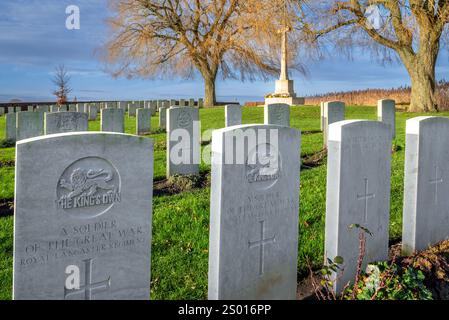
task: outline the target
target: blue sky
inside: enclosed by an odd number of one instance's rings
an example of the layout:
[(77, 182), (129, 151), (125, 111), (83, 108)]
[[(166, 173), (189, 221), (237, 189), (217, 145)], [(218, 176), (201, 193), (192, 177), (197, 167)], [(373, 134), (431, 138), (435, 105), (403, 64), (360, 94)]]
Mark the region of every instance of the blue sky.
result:
[[(114, 79), (103, 71), (103, 67), (95, 53), (105, 41), (108, 33), (104, 20), (108, 16), (107, 0), (0, 0), (0, 103), (16, 98), (26, 101), (52, 101), (53, 84), (50, 79), (56, 65), (65, 64), (71, 75), (72, 96), (76, 96), (78, 100), (120, 100), (199, 97), (203, 95), (203, 84), (200, 78), (188, 81), (177, 79), (156, 81), (140, 79), (129, 80), (124, 78)], [(409, 80), (405, 69), (400, 65), (383, 66), (371, 60), (369, 56), (355, 53), (352, 62), (343, 57), (330, 57), (323, 61), (315, 62), (304, 60), (310, 73), (307, 78), (297, 75), (293, 76), (296, 90), (299, 95), (307, 95), (332, 91), (363, 89), (368, 87), (387, 88), (408, 84)], [(274, 80), (267, 82), (218, 81), (217, 90), (218, 100), (233, 101), (262, 101), (264, 95), (274, 90)], [(78, 5), (81, 12), (81, 30), (67, 30), (64, 25), (67, 17), (65, 10), (68, 5)], [(449, 69), (448, 54), (443, 52), (438, 63), (437, 74), (439, 78), (447, 77)]]

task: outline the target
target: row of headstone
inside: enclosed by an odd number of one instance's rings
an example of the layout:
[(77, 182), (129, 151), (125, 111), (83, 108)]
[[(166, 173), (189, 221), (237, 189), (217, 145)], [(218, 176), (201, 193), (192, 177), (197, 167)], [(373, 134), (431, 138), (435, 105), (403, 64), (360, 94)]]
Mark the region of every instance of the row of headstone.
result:
[[(336, 122), (343, 121), (345, 118), (345, 103), (338, 101), (332, 101), (330, 102), (322, 102), (320, 107), (321, 111), (321, 118), (320, 127), (323, 134), (324, 147), (327, 147), (329, 125)], [(396, 135), (396, 108), (394, 100), (385, 99), (378, 101), (377, 112), (378, 120), (385, 123), (390, 126), (393, 140)]]

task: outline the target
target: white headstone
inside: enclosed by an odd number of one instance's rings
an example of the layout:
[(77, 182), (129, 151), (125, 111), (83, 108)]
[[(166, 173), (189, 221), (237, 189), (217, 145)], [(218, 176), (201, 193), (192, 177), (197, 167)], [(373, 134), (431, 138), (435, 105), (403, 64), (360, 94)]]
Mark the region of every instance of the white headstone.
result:
[(98, 109), (96, 105), (95, 104), (91, 104), (88, 109), (89, 113), (89, 120), (92, 121), (96, 121), (97, 119), (98, 113)]
[(320, 129), (323, 133), (325, 125), (324, 108), (324, 102), (321, 102), (320, 105)]
[(34, 107), (32, 106), (27, 106), (27, 111), (30, 112), (34, 111)]
[(201, 151), (200, 145), (199, 118), (199, 114), (198, 109), (187, 107), (174, 107), (176, 108), (171, 108), (166, 111), (167, 117), (167, 177), (175, 175), (185, 175), (198, 174), (199, 172), (200, 155)]
[(35, 137), (40, 136), (44, 134), (44, 112), (18, 112), (17, 115), (16, 133), (16, 137), (17, 141), (18, 141)]
[(228, 127), (242, 124), (242, 107), (239, 105), (226, 105), (225, 108), (225, 127)]
[(5, 132), (6, 139), (16, 141), (16, 131), (17, 115), (14, 113), (7, 113), (6, 116), (6, 128), (5, 126), (6, 134)]
[(162, 129), (166, 129), (167, 127), (167, 111), (166, 113), (167, 108), (165, 107), (161, 107), (159, 110), (159, 127)]
[(363, 230), (356, 227), (351, 228), (352, 225), (358, 225), (369, 230), (373, 235), (366, 235), (366, 254), (364, 258), (364, 267), (369, 263), (386, 260), (388, 256), (390, 202), (390, 173), (391, 151), (391, 135), (388, 125), (375, 121), (350, 120), (333, 123), (329, 127), (326, 212), (325, 235), (325, 254), (326, 258), (333, 260), (337, 257), (344, 257), (344, 274), (335, 279), (334, 288), (335, 292), (340, 293), (347, 283), (355, 279), (359, 254), (359, 235)]
[(149, 109), (139, 108), (138, 110), (137, 108), (136, 123), (136, 129), (137, 135), (145, 135), (150, 133), (151, 129), (151, 110)]
[(323, 138), (324, 142), (323, 143), (324, 147), (327, 147), (327, 142), (329, 134), (329, 125), (333, 123), (345, 120), (345, 104), (342, 102), (337, 101), (333, 101), (331, 102), (325, 102), (324, 105), (324, 127)]
[(59, 111), (62, 112), (67, 112), (68, 110), (68, 109), (67, 105), (60, 105), (59, 107)]
[(299, 199), (300, 145), (301, 136), (299, 131), (287, 127), (260, 125), (247, 125), (213, 131), (212, 150), (211, 212), (209, 251), (209, 299), (214, 300), (292, 300), (296, 299), (298, 238)]
[(68, 109), (69, 112), (77, 112), (77, 108), (76, 105), (72, 104), (69, 104)]
[(290, 106), (287, 104), (269, 104), (264, 106), (264, 123), (267, 124), (285, 126), (290, 126)]
[(378, 120), (388, 124), (391, 128), (393, 140), (395, 138), (396, 134), (396, 109), (395, 105), (396, 105), (394, 100), (379, 100), (378, 103)]
[(134, 117), (136, 116), (136, 112), (139, 106), (138, 105), (133, 103), (134, 104), (129, 104), (128, 107), (128, 116), (130, 117)]
[(78, 112), (58, 112), (56, 113), (46, 113), (45, 116), (45, 131), (44, 129), (46, 135), (71, 132), (77, 132), (88, 131), (88, 116), (86, 113)]
[(124, 117), (124, 110), (122, 109), (102, 109), (101, 112), (101, 131), (106, 132), (112, 132), (123, 133), (125, 132)]
[[(13, 295), (16, 300), (30, 299), (35, 300), (94, 300), (149, 299), (150, 289), (150, 272), (153, 170), (153, 143), (151, 139), (142, 139), (134, 136), (106, 133), (68, 133), (27, 140), (17, 144), (14, 238), (14, 282)], [(128, 165), (132, 156), (133, 166)]]
[(449, 142), (447, 138), (449, 134), (449, 118), (441, 117), (419, 117), (407, 120), (406, 129), (405, 174), (403, 218), (403, 252), (408, 255), (416, 251), (426, 250), (430, 246), (449, 238), (449, 199), (448, 195), (449, 189)]
[(15, 108), (13, 107), (8, 107), (8, 113), (15, 113)]
[(5, 114), (5, 110), (4, 107), (0, 107), (0, 116), (3, 116)]

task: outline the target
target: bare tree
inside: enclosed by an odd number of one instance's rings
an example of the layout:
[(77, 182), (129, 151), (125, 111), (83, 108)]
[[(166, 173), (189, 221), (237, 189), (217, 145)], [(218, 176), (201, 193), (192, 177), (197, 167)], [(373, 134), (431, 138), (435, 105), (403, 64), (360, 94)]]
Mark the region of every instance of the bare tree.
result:
[(215, 82), (219, 73), (223, 79), (230, 78), (245, 80), (265, 79), (279, 74), (279, 56), (273, 54), (276, 47), (280, 46), (280, 37), (277, 42), (275, 29), (279, 27), (279, 15), (283, 11), (277, 6), (277, 1), (258, 0), (109, 0), (114, 16), (108, 21), (112, 31), (111, 37), (106, 45), (104, 58), (114, 76), (141, 77), (148, 78), (161, 77), (172, 78), (176, 76), (191, 78), (199, 71), (205, 82), (205, 106), (213, 106), (216, 102)]
[(72, 90), (69, 85), (70, 79), (71, 79), (68, 74), (68, 72), (65, 66), (63, 65), (59, 65), (59, 66), (55, 68), (55, 73), (52, 79), (53, 84), (56, 86), (56, 90), (52, 93), (56, 96), (58, 105), (61, 105), (66, 103), (67, 101), (68, 95)]
[[(412, 87), (410, 111), (438, 111), (436, 95), (436, 80), (435, 69), (440, 50), (444, 37), (447, 33), (449, 18), (449, 0), (350, 0), (338, 1), (334, 0), (324, 1), (305, 1), (301, 0), (302, 12), (299, 17), (303, 27), (303, 31), (307, 29), (317, 40), (334, 38), (341, 47), (349, 47), (354, 45), (377, 50), (375, 53), (387, 60), (391, 60), (393, 52), (400, 59), (410, 75)], [(373, 13), (378, 16), (372, 18)]]

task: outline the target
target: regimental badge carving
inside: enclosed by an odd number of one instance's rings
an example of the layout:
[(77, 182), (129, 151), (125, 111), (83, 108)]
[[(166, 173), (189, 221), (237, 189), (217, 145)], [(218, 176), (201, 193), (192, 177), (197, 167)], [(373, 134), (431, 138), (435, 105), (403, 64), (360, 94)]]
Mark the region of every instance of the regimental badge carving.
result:
[(56, 202), (58, 209), (62, 210), (77, 218), (90, 218), (98, 216), (106, 212), (116, 203), (121, 202), (121, 184), (120, 177), (116, 169), (107, 161), (101, 158), (93, 157), (87, 157), (79, 160), (70, 165), (64, 172), (58, 181), (57, 190), (57, 198)]
[(267, 189), (272, 187), (276, 183), (280, 176), (281, 170), (281, 158), (277, 148), (269, 144), (259, 145), (251, 151), (249, 152), (246, 164), (246, 177), (248, 182), (257, 186), (258, 189)]
[(285, 116), (284, 108), (280, 107), (277, 107), (273, 108), (273, 116), (276, 121), (280, 123), (281, 122), (284, 120)]
[(190, 114), (187, 110), (181, 110), (179, 114), (177, 119), (178, 125), (181, 128), (188, 128), (192, 126), (193, 122), (193, 120)]

